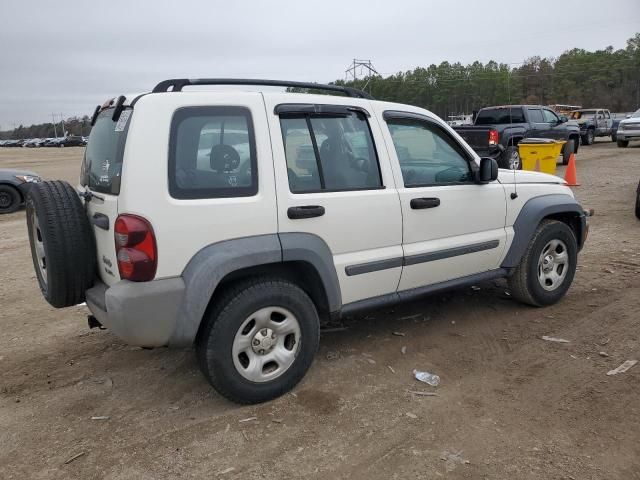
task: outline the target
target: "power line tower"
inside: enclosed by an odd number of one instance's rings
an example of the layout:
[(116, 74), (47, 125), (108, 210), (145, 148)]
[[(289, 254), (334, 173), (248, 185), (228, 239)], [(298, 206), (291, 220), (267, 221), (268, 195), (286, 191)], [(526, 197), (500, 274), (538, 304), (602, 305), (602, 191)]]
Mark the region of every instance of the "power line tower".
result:
[(362, 89), (366, 90), (369, 85), (371, 77), (374, 75), (379, 75), (379, 73), (372, 64), (371, 60), (359, 59), (354, 58), (352, 63), (345, 71), (345, 81), (351, 81), (355, 82), (361, 79), (366, 81)]

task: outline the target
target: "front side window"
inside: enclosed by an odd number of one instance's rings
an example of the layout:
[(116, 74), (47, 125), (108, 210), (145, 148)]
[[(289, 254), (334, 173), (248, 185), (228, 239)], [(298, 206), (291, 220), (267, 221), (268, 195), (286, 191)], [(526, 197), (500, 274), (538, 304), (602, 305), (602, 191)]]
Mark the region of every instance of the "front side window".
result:
[(468, 182), (472, 181), (472, 173), (467, 156), (460, 145), (440, 127), (429, 122), (411, 119), (392, 119), (387, 121), (402, 172), (405, 187), (411, 187)]
[(291, 192), (296, 193), (368, 189), (374, 189), (382, 186), (377, 154), (365, 115), (359, 112), (351, 112), (344, 115), (336, 116), (305, 114), (282, 115), (280, 121), (285, 151), (289, 184)]
[(552, 123), (558, 123), (558, 118), (556, 114), (549, 110), (543, 109), (543, 114), (545, 122)]
[(180, 199), (189, 199), (246, 196), (251, 196), (257, 194), (257, 164), (255, 142), (251, 115), (248, 109), (241, 107), (186, 107), (177, 111), (172, 120), (169, 154), (169, 189), (172, 197)]
[(530, 120), (530, 122), (535, 123), (544, 123), (544, 121), (542, 113), (540, 109), (529, 109), (528, 112)]

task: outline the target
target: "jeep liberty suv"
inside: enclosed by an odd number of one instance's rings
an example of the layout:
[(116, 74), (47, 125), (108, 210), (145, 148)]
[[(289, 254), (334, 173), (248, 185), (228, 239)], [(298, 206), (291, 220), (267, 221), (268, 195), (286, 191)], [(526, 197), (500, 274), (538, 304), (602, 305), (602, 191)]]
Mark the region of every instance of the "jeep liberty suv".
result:
[[(147, 347), (194, 345), (202, 372), (217, 391), (234, 402), (255, 403), (272, 399), (292, 389), (308, 371), (319, 343), (320, 321), (484, 280), (507, 276), (513, 296), (529, 305), (546, 306), (561, 300), (573, 281), (578, 253), (587, 235), (587, 216), (561, 178), (535, 172), (499, 171), (494, 159), (479, 157), (446, 122), (422, 108), (373, 100), (365, 92), (338, 86), (259, 80), (210, 79), (161, 81), (150, 93), (111, 100), (96, 109), (77, 189), (60, 180), (34, 184), (27, 202), (27, 224), (36, 276), (45, 299), (58, 309), (87, 301), (90, 326), (102, 325), (130, 344)], [(241, 91), (243, 85), (307, 88), (341, 95), (287, 93), (279, 91)], [(190, 85), (239, 85), (238, 91), (195, 90)]]

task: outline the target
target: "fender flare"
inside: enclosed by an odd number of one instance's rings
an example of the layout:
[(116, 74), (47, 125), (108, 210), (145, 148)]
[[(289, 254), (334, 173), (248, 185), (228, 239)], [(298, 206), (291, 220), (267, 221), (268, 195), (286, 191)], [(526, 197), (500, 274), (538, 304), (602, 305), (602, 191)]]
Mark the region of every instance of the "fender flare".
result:
[(501, 266), (503, 268), (515, 268), (519, 263), (537, 227), (542, 220), (550, 215), (564, 213), (568, 213), (582, 218), (581, 227), (578, 237), (578, 246), (580, 249), (582, 239), (584, 232), (585, 214), (583, 209), (579, 203), (571, 195), (565, 194), (550, 194), (532, 198), (527, 201), (521, 209), (513, 225), (514, 232), (514, 236), (507, 254), (503, 260)]
[(201, 249), (189, 262), (181, 274), (185, 285), (185, 292), (183, 300), (178, 311), (176, 326), (168, 344), (174, 346), (188, 346), (193, 343), (211, 298), (222, 279), (232, 272), (256, 266), (292, 261), (303, 261), (312, 265), (318, 273), (323, 284), (331, 311), (338, 311), (341, 306), (340, 289), (331, 251), (325, 242), (318, 236), (306, 233), (285, 233), (260, 235), (228, 240), (209, 245)]

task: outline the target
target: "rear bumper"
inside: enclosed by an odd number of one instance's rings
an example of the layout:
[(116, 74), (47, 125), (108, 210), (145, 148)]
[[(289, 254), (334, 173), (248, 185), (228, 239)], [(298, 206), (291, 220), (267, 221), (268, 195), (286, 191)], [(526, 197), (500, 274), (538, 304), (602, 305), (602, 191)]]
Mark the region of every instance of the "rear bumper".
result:
[(181, 277), (171, 278), (139, 283), (123, 280), (109, 287), (105, 284), (100, 282), (86, 292), (86, 299), (88, 307), (99, 322), (128, 344), (147, 347), (156, 347), (168, 345), (170, 338), (176, 327), (178, 319), (178, 312), (183, 300), (185, 291), (185, 284)]

